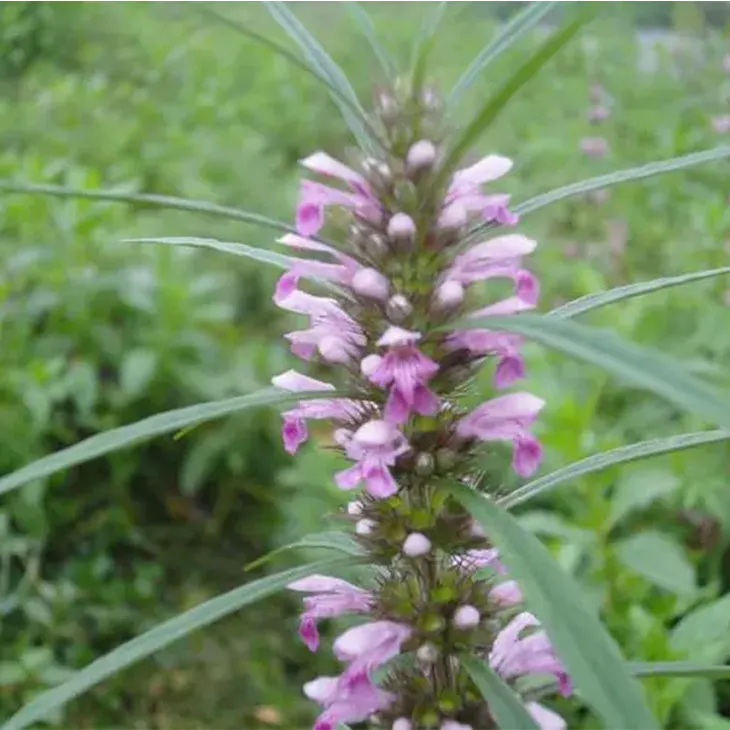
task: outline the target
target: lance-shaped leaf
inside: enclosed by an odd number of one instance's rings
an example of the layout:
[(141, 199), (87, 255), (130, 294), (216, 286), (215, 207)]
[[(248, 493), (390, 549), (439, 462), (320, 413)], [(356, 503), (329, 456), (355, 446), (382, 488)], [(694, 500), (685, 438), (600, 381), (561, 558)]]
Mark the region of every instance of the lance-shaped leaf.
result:
[(652, 677), (656, 676), (702, 678), (713, 680), (719, 680), (730, 679), (730, 665), (712, 665), (696, 663), (691, 661), (663, 661), (651, 662), (633, 661), (628, 663), (629, 670), (637, 677)]
[(682, 285), (730, 273), (730, 266), (669, 277), (665, 277), (645, 282), (639, 282), (588, 295), (569, 302), (549, 312), (550, 315), (566, 319), (621, 301), (668, 288)]
[(471, 656), (461, 656), (460, 661), (469, 674), (484, 698), (488, 703), (490, 712), (498, 722), (500, 728), (515, 730), (537, 730), (538, 726), (514, 691), (495, 673), (487, 663)]
[(427, 13), (420, 33), (414, 45), (411, 56), (411, 85), (414, 93), (421, 92), (426, 74), (427, 61), (437, 37), (436, 31), (442, 20), (447, 8), (447, 0), (440, 0), (433, 4), (429, 13)]
[(466, 90), (479, 76), (503, 51), (507, 50), (525, 34), (531, 30), (552, 10), (557, 3), (547, 0), (541, 0), (531, 3), (520, 12), (516, 13), (504, 26), (493, 40), (481, 51), (456, 83), (449, 95), (448, 100), (449, 104), (455, 104)]
[(280, 268), (287, 269), (291, 266), (292, 261), (291, 257), (263, 249), (239, 243), (219, 241), (215, 239), (192, 237), (162, 237), (158, 238), (145, 238), (123, 239), (123, 243), (157, 244), (175, 246), (206, 248), (271, 264)]
[(368, 13), (354, 0), (349, 0), (343, 5), (351, 16), (355, 24), (369, 45), (375, 58), (376, 58), (380, 65), (386, 80), (390, 81), (396, 76), (396, 70), (394, 62), (381, 43), (377, 35), (376, 30)]
[(498, 548), (511, 576), (517, 580), (525, 596), (527, 606), (543, 624), (582, 697), (602, 719), (606, 728), (643, 730), (659, 728), (647, 706), (640, 687), (630, 674), (615, 642), (592, 612), (584, 604), (579, 588), (569, 576), (562, 571), (538, 539), (521, 528), (513, 518), (481, 494), (459, 483), (449, 488), (457, 499), (482, 526)]
[(509, 508), (519, 505), (538, 495), (546, 492), (561, 484), (567, 483), (587, 474), (603, 470), (612, 466), (663, 454), (730, 439), (730, 431), (714, 430), (683, 434), (666, 438), (649, 440), (621, 447), (594, 455), (568, 465), (523, 485), (497, 501), (502, 507)]
[(153, 194), (128, 192), (100, 189), (82, 189), (50, 184), (40, 184), (4, 179), (0, 181), (0, 191), (10, 193), (37, 195), (65, 198), (73, 198), (108, 201), (178, 210), (222, 217), (286, 232), (297, 233), (293, 226), (261, 215), (234, 208), (222, 206), (210, 202)]
[(138, 661), (197, 630), (214, 622), (244, 607), (276, 593), (295, 581), (313, 574), (327, 573), (353, 563), (352, 558), (336, 558), (315, 562), (254, 581), (211, 599), (153, 628), (96, 660), (61, 684), (41, 693), (5, 722), (1, 730), (21, 730), (44, 719), (47, 715), (102, 681)]
[(322, 391), (298, 393), (285, 392), (271, 388), (256, 393), (194, 405), (161, 413), (131, 424), (97, 434), (78, 443), (37, 460), (0, 479), (0, 494), (11, 490), (33, 481), (86, 462), (108, 453), (122, 449), (157, 436), (247, 409), (268, 406), (279, 406), (309, 399), (338, 397), (334, 391)]
[(626, 341), (609, 331), (590, 327), (551, 316), (529, 315), (479, 317), (471, 320), (463, 320), (450, 329), (478, 328), (507, 331), (521, 334), (552, 349), (601, 368), (635, 385), (659, 395), (680, 408), (700, 415), (719, 426), (730, 429), (730, 397), (691, 375), (670, 358), (658, 352)]

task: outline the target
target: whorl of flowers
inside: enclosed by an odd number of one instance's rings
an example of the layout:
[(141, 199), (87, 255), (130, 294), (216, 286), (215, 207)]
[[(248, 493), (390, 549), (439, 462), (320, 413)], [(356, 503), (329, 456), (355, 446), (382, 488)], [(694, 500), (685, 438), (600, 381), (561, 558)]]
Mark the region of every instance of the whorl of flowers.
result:
[[(488, 538), (443, 488), (451, 479), (472, 483), (477, 472), (476, 456), (500, 441), (511, 446), (513, 471), (525, 478), (536, 472), (543, 448), (529, 429), (545, 404), (539, 397), (514, 388), (525, 375), (520, 336), (490, 329), (449, 330), (456, 319), (512, 314), (535, 308), (540, 290), (536, 279), (522, 264), (537, 243), (514, 229), (519, 219), (509, 210), (509, 197), (496, 191), (493, 184), (513, 166), (511, 160), (493, 153), (454, 172), (441, 185), (444, 136), (433, 91), (413, 95), (402, 92), (381, 93), (378, 116), (387, 150), (377, 159), (353, 159), (349, 166), (320, 151), (301, 161), (313, 178), (302, 181), (294, 233), (279, 240), (296, 257), (277, 285), (274, 300), (282, 308), (302, 317), (302, 328), (285, 335), (293, 354), (331, 372), (345, 398), (329, 394), (336, 386), (291, 370), (273, 379), (276, 386), (292, 392), (322, 390), (322, 399), (307, 400), (283, 414), (283, 442), (292, 454), (307, 440), (310, 420), (328, 420), (333, 428), (333, 441), (351, 465), (332, 477), (341, 490), (360, 490), (345, 512), (371, 562), (381, 567), (376, 585), (367, 591), (340, 579), (317, 575), (296, 582), (289, 587), (305, 595), (299, 635), (312, 652), (319, 648), (318, 621), (351, 613), (364, 620), (338, 637), (332, 650), (343, 666), (340, 676), (320, 677), (306, 684), (303, 692), (322, 707), (314, 729), (333, 730), (338, 724), (369, 720), (392, 730), (495, 728), (489, 709), (457, 658), (466, 651), (484, 659), (511, 686), (527, 674), (554, 675), (563, 694), (570, 693), (571, 681), (534, 616), (520, 609), (521, 592), (507, 577)], [(459, 388), (485, 363), (492, 367), (495, 396), (469, 411), (459, 404)], [(562, 717), (526, 698), (525, 706), (541, 728), (565, 728)], [(507, 280), (513, 292), (502, 299), (489, 298), (491, 279)], [(487, 234), (473, 241), (466, 233), (475, 223), (488, 223)]]

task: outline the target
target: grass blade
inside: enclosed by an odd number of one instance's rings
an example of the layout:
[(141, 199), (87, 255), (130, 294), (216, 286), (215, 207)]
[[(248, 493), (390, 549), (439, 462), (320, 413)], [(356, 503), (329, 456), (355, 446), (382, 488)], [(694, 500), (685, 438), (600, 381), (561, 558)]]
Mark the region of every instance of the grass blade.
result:
[[(338, 94), (333, 95), (333, 99), (340, 109), (342, 114), (361, 147), (369, 151), (373, 151), (373, 139), (365, 129), (366, 116), (349, 81), (341, 69), (283, 2), (271, 0), (265, 0), (264, 5), (274, 19), (299, 47), (312, 68), (338, 90)], [(341, 96), (348, 98), (351, 104), (342, 104)], [(353, 105), (356, 112), (352, 111)]]
[(291, 266), (291, 258), (281, 254), (239, 243), (225, 242), (214, 239), (191, 237), (162, 237), (160, 238), (145, 238), (123, 239), (122, 243), (160, 244), (167, 245), (206, 248), (271, 264), (280, 268), (287, 269)]
[(545, 66), (547, 62), (563, 48), (595, 14), (598, 8), (593, 4), (579, 4), (579, 8), (575, 19), (563, 28), (553, 33), (543, 44), (502, 86), (481, 108), (471, 122), (458, 134), (455, 142), (448, 152), (433, 187), (442, 185), (464, 155), (474, 144), (477, 139), (483, 134), (513, 96)]
[(581, 695), (602, 719), (606, 728), (654, 729), (659, 727), (643, 699), (641, 688), (630, 674), (615, 642), (591, 611), (585, 607), (578, 586), (557, 565), (549, 553), (536, 537), (521, 528), (513, 518), (481, 494), (460, 484), (451, 486), (454, 495), (493, 539), (511, 576), (517, 580), (525, 595), (527, 606), (542, 622)]
[(534, 197), (514, 207), (514, 212), (521, 215), (532, 212), (546, 206), (569, 197), (622, 183), (651, 177), (655, 175), (671, 172), (707, 162), (711, 162), (730, 157), (730, 145), (723, 145), (715, 148), (641, 166), (613, 172), (559, 188)]
[(477, 686), (483, 697), (489, 704), (490, 713), (495, 717), (500, 728), (508, 728), (512, 730), (537, 730), (538, 726), (528, 712), (520, 699), (516, 694), (491, 668), (487, 663), (472, 656), (461, 656), (459, 660)]
[(354, 119), (358, 118), (371, 137), (377, 140), (377, 136), (365, 119), (364, 112), (355, 98), (342, 90), (338, 85), (319, 68), (303, 61), (282, 45), (248, 28), (241, 23), (203, 4), (195, 4), (195, 9), (199, 12), (212, 18), (224, 24), (248, 38), (268, 48), (287, 60), (291, 64), (310, 75), (326, 87), (335, 103), (343, 112), (346, 121), (350, 121), (342, 108), (347, 109)]
[(687, 661), (634, 662), (628, 662), (629, 669), (636, 677), (648, 677), (659, 676), (704, 678), (714, 680), (730, 679), (730, 665), (705, 665)]
[(639, 387), (654, 393), (683, 409), (700, 415), (716, 425), (730, 429), (730, 398), (687, 372), (670, 358), (653, 350), (625, 341), (614, 333), (550, 316), (530, 315), (488, 317), (463, 321), (456, 328), (483, 328), (518, 333), (557, 351), (601, 368)]
[(154, 194), (136, 193), (99, 189), (80, 189), (57, 185), (30, 183), (4, 179), (0, 181), (0, 191), (18, 194), (45, 195), (63, 198), (77, 198), (134, 204), (186, 211), (222, 217), (283, 231), (296, 233), (295, 227), (285, 223), (257, 214), (208, 202)]
[(355, 24), (362, 34), (368, 43), (375, 57), (379, 63), (386, 79), (390, 81), (395, 77), (396, 73), (395, 65), (391, 58), (379, 40), (373, 23), (369, 15), (359, 3), (353, 0), (351, 0), (345, 3), (345, 8), (354, 20)]
[(307, 549), (323, 549), (334, 550), (356, 558), (364, 555), (364, 551), (349, 533), (334, 531), (326, 531), (305, 536), (299, 540), (278, 548), (258, 558), (245, 566), (244, 570), (247, 572), (257, 568), (274, 558), (290, 550)]
[(531, 30), (551, 11), (557, 3), (546, 0), (539, 0), (529, 4), (524, 10), (515, 14), (492, 41), (481, 51), (456, 83), (448, 98), (448, 103), (452, 105), (456, 103), (463, 93), (477, 78), (487, 66), (514, 43)]
[[(322, 391), (303, 393), (284, 392), (271, 388), (251, 394), (198, 404), (157, 414), (137, 422), (97, 434), (69, 447), (39, 459), (0, 479), (0, 495), (32, 481), (81, 464), (108, 453), (125, 448), (139, 442), (195, 424), (214, 419), (250, 408), (282, 405), (304, 400), (323, 397)], [(333, 397), (333, 391), (327, 391), (326, 397)]]
[(512, 508), (563, 483), (569, 482), (584, 475), (602, 470), (618, 464), (626, 463), (654, 456), (730, 439), (730, 431), (713, 430), (683, 434), (666, 438), (649, 440), (621, 447), (594, 455), (568, 465), (523, 485), (504, 497), (498, 500), (498, 504), (505, 508)]
[(93, 662), (61, 684), (38, 695), (2, 725), (2, 730), (21, 730), (35, 723), (108, 677), (191, 633), (216, 621), (244, 607), (280, 591), (293, 581), (318, 573), (328, 573), (332, 570), (352, 563), (352, 558), (337, 558), (319, 561), (263, 578), (225, 593), (203, 603), (161, 624), (117, 648)]
[(549, 315), (567, 319), (610, 304), (666, 288), (685, 284), (730, 273), (730, 266), (670, 277), (665, 277), (645, 282), (635, 283), (619, 287), (606, 291), (590, 294), (567, 303), (549, 312)]

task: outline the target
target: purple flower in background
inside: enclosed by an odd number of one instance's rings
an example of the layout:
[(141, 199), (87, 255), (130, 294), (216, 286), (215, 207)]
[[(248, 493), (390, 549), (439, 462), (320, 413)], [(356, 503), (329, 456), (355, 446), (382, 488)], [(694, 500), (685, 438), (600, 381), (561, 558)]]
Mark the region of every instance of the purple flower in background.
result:
[(587, 156), (595, 158), (601, 158), (606, 156), (610, 150), (608, 141), (602, 137), (595, 136), (593, 137), (585, 137), (580, 140), (580, 149)]
[(719, 134), (725, 134), (730, 132), (730, 115), (720, 115), (718, 116), (714, 116), (711, 120), (711, 124), (714, 131)]

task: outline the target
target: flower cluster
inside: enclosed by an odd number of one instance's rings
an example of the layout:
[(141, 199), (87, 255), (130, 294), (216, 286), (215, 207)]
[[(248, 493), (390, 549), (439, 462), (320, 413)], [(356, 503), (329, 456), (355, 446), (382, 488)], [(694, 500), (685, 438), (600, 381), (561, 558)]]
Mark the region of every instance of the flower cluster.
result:
[[(506, 443), (511, 447), (513, 470), (528, 478), (539, 466), (543, 448), (530, 429), (545, 402), (519, 389), (496, 395), (470, 411), (460, 404), (461, 387), (484, 365), (492, 367), (495, 390), (511, 388), (526, 375), (519, 336), (483, 326), (455, 330), (454, 321), (515, 314), (537, 306), (539, 282), (522, 264), (537, 242), (513, 230), (519, 221), (509, 207), (509, 196), (486, 189), (511, 169), (511, 160), (494, 154), (449, 175), (441, 169), (443, 140), (435, 95), (430, 90), (419, 94), (389, 93), (379, 97), (379, 120), (384, 142), (381, 159), (359, 159), (350, 167), (319, 151), (301, 162), (318, 179), (302, 181), (294, 233), (279, 240), (296, 255), (275, 289), (274, 302), (283, 309), (307, 319), (305, 328), (285, 334), (294, 355), (334, 374), (338, 387), (291, 370), (273, 379), (274, 385), (289, 392), (307, 392), (308, 398), (283, 414), (283, 445), (292, 455), (307, 440), (309, 420), (326, 420), (333, 426), (333, 442), (350, 465), (333, 476), (340, 490), (361, 490), (345, 511), (358, 541), (380, 569), (373, 587), (366, 590), (341, 579), (314, 575), (289, 586), (305, 595), (299, 635), (311, 651), (319, 649), (318, 620), (354, 613), (365, 620), (337, 637), (332, 650), (343, 666), (341, 675), (316, 678), (304, 687), (305, 694), (323, 707), (314, 729), (333, 730), (338, 724), (367, 720), (398, 730), (433, 727), (448, 730), (496, 727), (493, 716), (457, 659), (466, 650), (484, 659), (513, 687), (527, 674), (553, 674), (562, 693), (570, 693), (570, 679), (533, 615), (519, 609), (522, 598), (518, 586), (507, 578), (489, 539), (444, 489), (449, 481), (476, 482), (476, 458), (486, 444)], [(525, 705), (541, 728), (556, 730), (565, 726), (559, 715), (528, 699)], [(499, 278), (512, 287), (508, 296), (485, 303), (482, 298)], [(490, 234), (476, 238), (476, 227)]]

